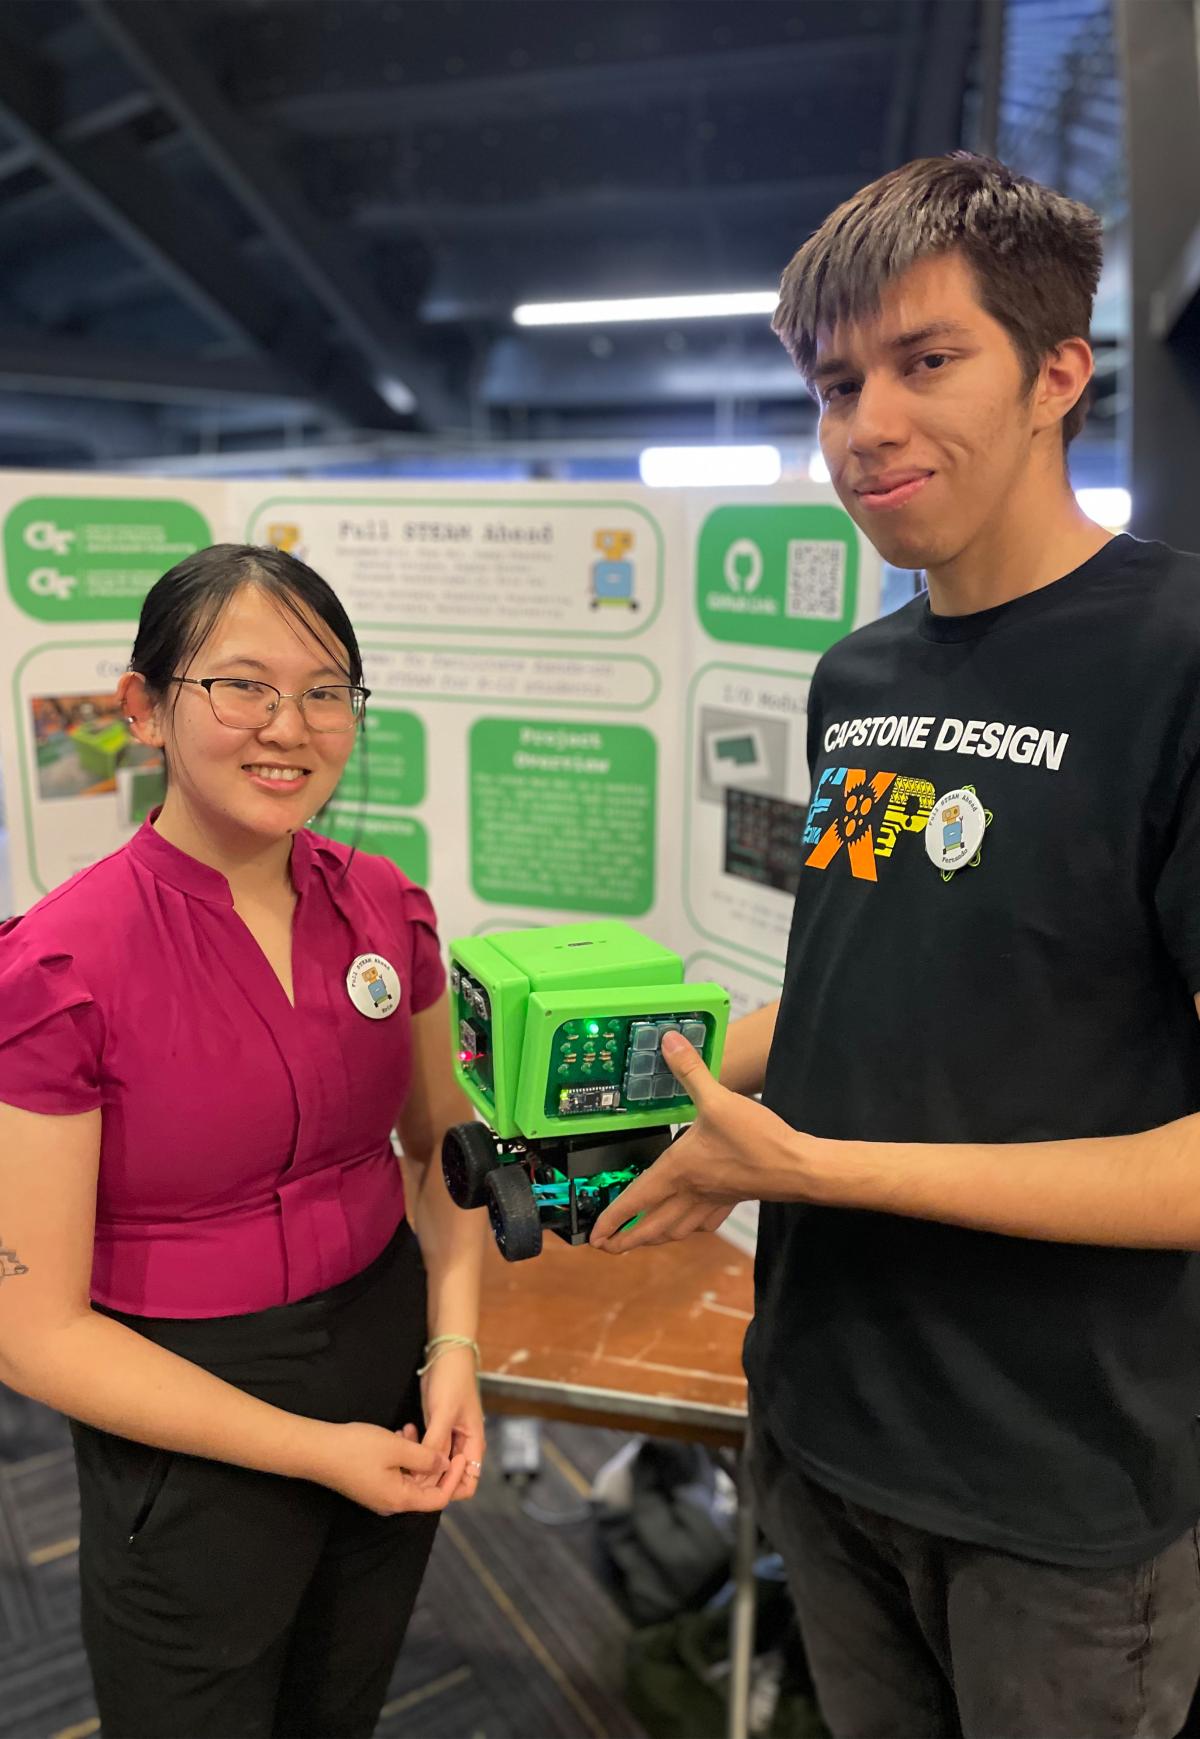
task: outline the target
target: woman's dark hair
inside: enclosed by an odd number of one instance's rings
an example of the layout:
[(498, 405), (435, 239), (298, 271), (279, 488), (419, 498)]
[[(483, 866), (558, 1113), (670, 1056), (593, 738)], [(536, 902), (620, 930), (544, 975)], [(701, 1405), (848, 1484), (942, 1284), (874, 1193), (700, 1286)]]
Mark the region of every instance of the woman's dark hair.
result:
[[(173, 676), (185, 674), (231, 598), (247, 584), (259, 588), (312, 635), (353, 685), (362, 685), (363, 665), (358, 640), (345, 609), (329, 584), (305, 563), (273, 546), (218, 544), (199, 550), (176, 565), (156, 582), (144, 599), (129, 668), (143, 677), (153, 698), (164, 699)], [(368, 784), (366, 737), (360, 734), (358, 818), (347, 868), (355, 853)], [(314, 622), (329, 630), (344, 652), (320, 631)], [(181, 690), (175, 685), (170, 709), (174, 712)]]
[(129, 668), (143, 677), (151, 693), (160, 699), (167, 693), (171, 677), (185, 673), (231, 598), (246, 585), (257, 586), (310, 633), (314, 633), (314, 620), (328, 629), (345, 650), (345, 656), (318, 631), (316, 638), (353, 685), (362, 684), (362, 657), (353, 627), (335, 592), (321, 576), (294, 556), (271, 546), (217, 544), (194, 552), (162, 576), (144, 598)]

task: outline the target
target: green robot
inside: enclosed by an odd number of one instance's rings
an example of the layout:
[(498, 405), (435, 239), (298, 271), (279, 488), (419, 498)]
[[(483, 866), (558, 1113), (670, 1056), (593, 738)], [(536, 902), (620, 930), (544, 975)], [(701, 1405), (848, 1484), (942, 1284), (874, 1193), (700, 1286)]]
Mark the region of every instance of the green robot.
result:
[(487, 1206), (497, 1245), (509, 1261), (538, 1255), (545, 1226), (572, 1244), (584, 1243), (604, 1207), (670, 1145), (673, 1126), (691, 1121), (696, 1109), (668, 1068), (660, 1047), (667, 1031), (681, 1031), (715, 1074), (719, 1069), (729, 1013), (729, 995), (715, 983), (685, 984), (680, 957), (622, 923), (604, 920), (460, 939), (451, 944), (451, 1004), (456, 1074), (485, 1123), (458, 1124), (446, 1133), (442, 1167), (451, 1198), (462, 1208)]

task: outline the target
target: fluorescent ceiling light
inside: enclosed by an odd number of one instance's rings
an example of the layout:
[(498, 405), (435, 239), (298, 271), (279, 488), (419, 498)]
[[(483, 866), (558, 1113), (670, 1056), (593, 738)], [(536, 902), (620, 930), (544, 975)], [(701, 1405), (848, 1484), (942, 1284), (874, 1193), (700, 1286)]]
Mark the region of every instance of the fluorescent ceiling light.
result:
[(1123, 488), (1084, 488), (1075, 491), (1077, 501), (1085, 514), (1106, 529), (1119, 530), (1127, 526), (1131, 517), (1132, 503), (1129, 491)]
[(818, 449), (810, 458), (808, 468), (808, 476), (812, 482), (820, 484), (827, 484), (831, 482), (831, 474), (822, 454)]
[(778, 303), (778, 290), (714, 294), (684, 295), (518, 305), (513, 312), (513, 320), (520, 326), (572, 325), (601, 325), (623, 322), (683, 320), (687, 319), (772, 314)]
[(772, 446), (650, 447), (641, 452), (639, 463), (641, 479), (646, 485), (660, 487), (750, 485), (767, 485), (778, 481), (782, 471), (781, 457), (778, 449)]

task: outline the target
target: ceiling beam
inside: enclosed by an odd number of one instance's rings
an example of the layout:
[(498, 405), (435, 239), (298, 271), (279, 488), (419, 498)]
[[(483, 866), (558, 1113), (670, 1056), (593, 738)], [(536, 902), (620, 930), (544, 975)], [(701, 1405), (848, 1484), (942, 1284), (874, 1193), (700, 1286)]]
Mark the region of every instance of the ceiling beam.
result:
[[(54, 129), (54, 139), (60, 143), (80, 143), (113, 129), (125, 126), (150, 112), (155, 107), (149, 94), (141, 90), (126, 93), (89, 109), (66, 121)], [(16, 144), (0, 151), (0, 185), (29, 168), (38, 166), (38, 153), (27, 144)]]
[(1005, 80), (1006, 0), (981, 0), (981, 43), (978, 110), (973, 147), (978, 153), (995, 158), (998, 154), (1001, 105)]
[(15, 440), (26, 441), (33, 447), (47, 442), (78, 450), (99, 465), (110, 459), (129, 459), (138, 454), (151, 459), (161, 455), (166, 444), (153, 414), (141, 407), (111, 403), (101, 405), (4, 391), (0, 396), (0, 444), (8, 451)]
[(979, 20), (979, 0), (926, 0), (921, 67), (915, 93), (905, 155), (911, 157), (938, 155), (962, 145), (963, 106), (970, 59)]
[(511, 236), (515, 231), (590, 230), (607, 221), (620, 225), (632, 220), (694, 222), (716, 209), (728, 216), (795, 213), (823, 215), (862, 186), (862, 174), (846, 173), (768, 181), (690, 187), (616, 186), (585, 188), (544, 198), (480, 203), (369, 200), (348, 215), (353, 227), (373, 234), (412, 233), (422, 226), (434, 235)]
[(118, 348), (35, 330), (0, 326), (0, 389), (144, 403), (224, 403), (239, 399), (287, 400), (302, 397), (291, 380), (258, 359), (233, 360)]
[(606, 358), (590, 354), (582, 342), (570, 345), (523, 337), (505, 337), (492, 346), (480, 386), (480, 397), (490, 408), (605, 406), (652, 403), (663, 408), (691, 403), (733, 399), (811, 402), (807, 389), (781, 347), (768, 332), (766, 339), (748, 335), (748, 342), (728, 342), (673, 354), (658, 345), (635, 342)]
[(924, 44), (925, 15), (923, 5), (917, 0), (911, 0), (906, 9), (904, 31), (896, 58), (894, 75), (883, 139), (881, 172), (886, 173), (902, 164), (906, 158), (906, 146), (910, 134)]
[[(597, 458), (636, 460), (637, 453), (656, 437), (672, 436), (702, 444), (713, 439), (712, 417), (693, 411), (686, 422), (663, 421), (638, 413), (608, 418), (607, 432), (590, 434), (585, 430), (542, 436), (493, 436), (477, 439), (412, 434), (380, 435), (338, 442), (325, 439), (285, 443), (274, 442), (258, 447), (129, 458), (114, 468), (121, 471), (186, 476), (237, 476), (267, 473), (300, 475), (341, 466), (400, 464), (413, 459), (467, 462), (484, 460), (527, 461)], [(738, 426), (738, 438), (747, 439), (759, 432), (789, 446), (810, 443), (815, 429), (815, 415), (799, 416), (788, 406), (784, 428)]]
[(338, 421), (366, 427), (393, 428), (397, 420), (375, 390), (332, 347), (321, 327), (280, 301), (265, 274), (238, 259), (235, 238), (200, 207), (181, 203), (176, 186), (154, 169), (124, 134), (115, 133), (79, 144), (56, 137), (61, 83), (52, 65), (0, 26), (0, 122), (36, 155), (39, 167), (67, 190), (98, 223), (142, 259), (218, 332), (233, 336), (267, 358)]
[(449, 78), (418, 85), (398, 83), (349, 89), (299, 91), (255, 104), (256, 113), (293, 133), (342, 137), (428, 124), (443, 128), (537, 116), (661, 100), (677, 100), (695, 89), (713, 86), (724, 95), (743, 89), (756, 95), (779, 86), (797, 90), (852, 75), (855, 68), (895, 55), (895, 34), (885, 29), (856, 35), (701, 54), (624, 60), (584, 67), (572, 65), (473, 78)]
[(368, 375), (398, 376), (415, 399), (418, 422), (435, 429), (466, 421), (466, 411), (454, 402), (428, 360), (420, 354), (414, 334), (396, 320), (346, 246), (345, 239), (312, 210), (260, 136), (250, 130), (227, 102), (174, 20), (168, 19), (163, 8), (130, 0), (82, 0), (87, 11), (158, 97), (232, 194), (251, 215), (320, 306), (364, 358)]

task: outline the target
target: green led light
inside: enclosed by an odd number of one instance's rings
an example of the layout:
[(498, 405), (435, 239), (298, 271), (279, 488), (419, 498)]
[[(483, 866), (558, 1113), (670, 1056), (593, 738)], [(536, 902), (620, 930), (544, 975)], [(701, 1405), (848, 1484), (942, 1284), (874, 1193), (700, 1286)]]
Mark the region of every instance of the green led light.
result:
[(600, 1031), (600, 1026), (598, 1022), (590, 1020), (587, 1024), (587, 1032), (591, 1035), (597, 1035)]

